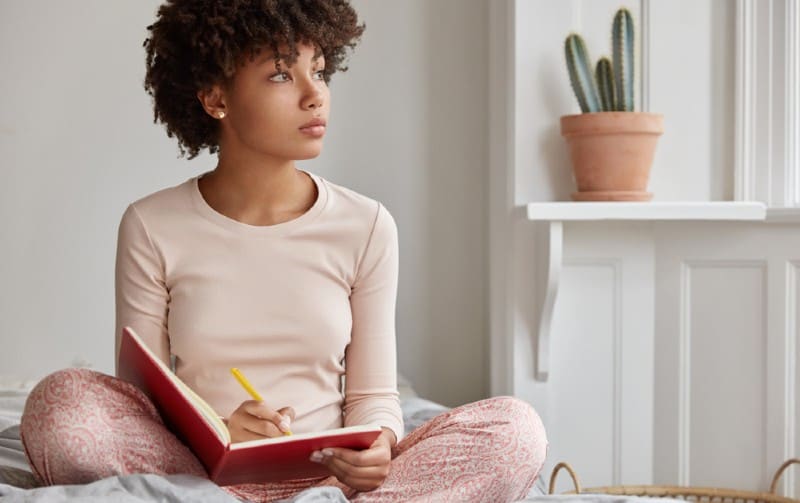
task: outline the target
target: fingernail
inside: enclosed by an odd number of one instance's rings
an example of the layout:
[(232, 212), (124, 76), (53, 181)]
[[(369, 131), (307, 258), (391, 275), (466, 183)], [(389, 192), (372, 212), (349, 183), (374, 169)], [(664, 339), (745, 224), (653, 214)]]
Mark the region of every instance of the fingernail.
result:
[(282, 416), (282, 418), (279, 424), (279, 429), (284, 432), (288, 432), (290, 428), (290, 426), (291, 418), (287, 416)]
[(329, 449), (324, 449), (320, 452), (322, 452), (322, 455), (328, 457), (333, 456), (333, 451)]
[(321, 463), (323, 459), (323, 455), (318, 451), (314, 451), (310, 456), (310, 461), (317, 463)]

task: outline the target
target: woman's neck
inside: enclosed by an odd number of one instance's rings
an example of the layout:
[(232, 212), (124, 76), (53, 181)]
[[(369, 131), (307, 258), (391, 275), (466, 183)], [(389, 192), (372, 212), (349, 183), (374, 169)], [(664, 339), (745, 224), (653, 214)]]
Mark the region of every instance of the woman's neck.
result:
[(317, 196), (316, 184), (307, 174), (296, 169), (294, 161), (266, 162), (255, 162), (242, 159), (234, 159), (221, 155), (216, 170), (204, 175), (197, 183), (200, 191), (207, 203), (218, 212), (235, 220), (252, 225), (273, 225), (294, 219), (307, 211), (315, 203)]

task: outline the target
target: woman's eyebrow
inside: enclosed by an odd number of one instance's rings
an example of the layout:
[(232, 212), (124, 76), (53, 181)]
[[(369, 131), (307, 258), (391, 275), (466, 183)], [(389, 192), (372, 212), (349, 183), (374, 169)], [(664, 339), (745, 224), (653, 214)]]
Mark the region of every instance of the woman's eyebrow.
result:
[[(258, 66), (262, 66), (270, 62), (276, 62), (279, 66), (283, 67), (283, 58), (277, 59), (277, 63), (274, 55), (269, 54), (261, 57), (255, 61)], [(321, 54), (317, 56), (313, 56), (309, 61), (313, 64), (319, 62), (321, 59), (324, 64), (324, 55)]]
[[(275, 61), (279, 66), (284, 66), (283, 57), (276, 58), (274, 52), (268, 52), (264, 51), (255, 58), (254, 57), (256, 65), (261, 66), (265, 65), (271, 61)], [(311, 63), (315, 63), (320, 60), (325, 61), (325, 54), (320, 51), (320, 52), (311, 56)]]

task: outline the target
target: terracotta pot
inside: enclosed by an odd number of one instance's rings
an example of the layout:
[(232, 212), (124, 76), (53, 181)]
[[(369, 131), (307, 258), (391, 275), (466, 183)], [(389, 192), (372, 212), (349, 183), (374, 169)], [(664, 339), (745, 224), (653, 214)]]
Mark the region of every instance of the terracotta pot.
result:
[(573, 166), (573, 172), (578, 191), (572, 194), (572, 199), (578, 201), (646, 201), (652, 199), (653, 194), (646, 191), (658, 137), (663, 133), (663, 116), (659, 114), (638, 112), (601, 112), (561, 116), (561, 132), (567, 141)]

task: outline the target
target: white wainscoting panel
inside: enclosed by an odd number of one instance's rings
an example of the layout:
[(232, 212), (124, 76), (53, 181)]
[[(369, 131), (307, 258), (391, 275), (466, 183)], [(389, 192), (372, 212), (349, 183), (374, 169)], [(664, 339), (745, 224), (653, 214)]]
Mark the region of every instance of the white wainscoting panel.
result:
[[(791, 225), (756, 223), (659, 223), (655, 235), (656, 265), (655, 462), (655, 483), (717, 486), (766, 491), (776, 469), (785, 459), (798, 456), (796, 436), (798, 391), (796, 370), (797, 360), (797, 251), (800, 247), (800, 235)], [(787, 494), (796, 494), (794, 473), (786, 473), (780, 487)]]
[[(544, 473), (549, 473), (558, 461), (569, 461), (577, 471), (583, 485), (632, 484), (648, 483), (652, 480), (653, 404), (653, 257), (651, 223), (611, 223), (600, 226), (580, 222), (569, 222), (564, 225), (564, 263), (560, 276), (560, 285), (553, 317), (550, 345), (550, 371), (547, 383), (537, 382), (532, 372), (516, 375), (515, 390), (517, 395), (540, 405), (550, 441), (550, 450)], [(520, 323), (517, 330), (527, 330), (528, 337), (516, 339), (515, 353), (519, 365), (535, 354), (530, 348), (535, 341), (535, 324)], [(541, 225), (529, 221), (530, 226)]]
[[(765, 361), (767, 339), (765, 335), (766, 305), (766, 264), (762, 261), (720, 260), (682, 263), (680, 270), (682, 284), (680, 314), (681, 318), (679, 380), (681, 400), (678, 405), (680, 446), (679, 444), (680, 483), (703, 486), (728, 486), (735, 481), (739, 489), (752, 489), (761, 486), (764, 476), (766, 440), (765, 429), (766, 402)], [(730, 459), (739, 460), (722, 470), (719, 462)]]
[(548, 395), (548, 435), (557, 440), (550, 445), (549, 456), (553, 459), (574, 460), (580, 464), (574, 467), (580, 475), (583, 484), (595, 485), (599, 482), (618, 479), (620, 448), (620, 374), (622, 262), (618, 259), (599, 259), (595, 260), (572, 261), (564, 265), (561, 274), (562, 291), (559, 296), (554, 316), (553, 333), (559, 335), (551, 341), (550, 354), (551, 368), (559, 370), (549, 375), (549, 385), (559, 392)]

